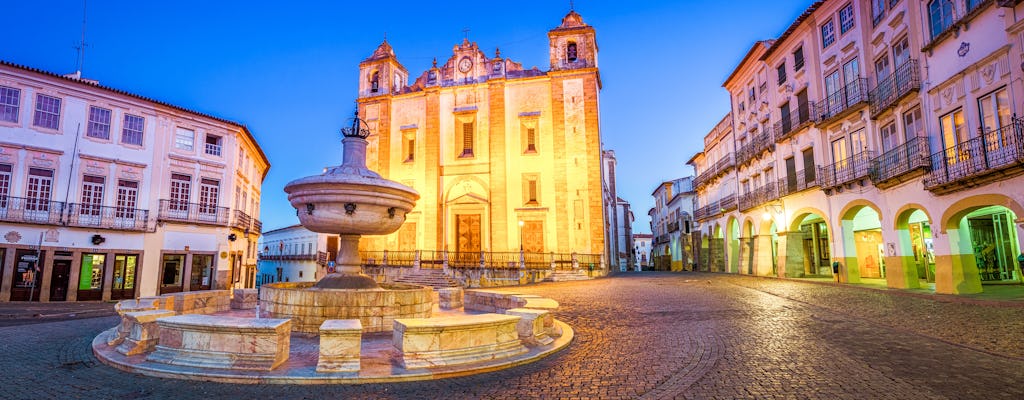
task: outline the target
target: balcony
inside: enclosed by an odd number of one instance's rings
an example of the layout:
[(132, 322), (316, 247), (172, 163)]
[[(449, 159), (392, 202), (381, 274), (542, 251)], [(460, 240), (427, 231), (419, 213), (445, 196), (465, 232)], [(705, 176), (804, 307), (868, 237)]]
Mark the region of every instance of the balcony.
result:
[(795, 114), (790, 114), (789, 118), (784, 118), (774, 124), (775, 141), (781, 141), (794, 135), (803, 129), (811, 125), (812, 119), (812, 109), (813, 104), (810, 103), (798, 106)]
[(924, 188), (938, 194), (953, 192), (1019, 174), (1024, 170), (1024, 119), (1013, 117), (1012, 123), (1000, 129), (987, 132), (979, 136), (931, 155), (931, 172), (924, 181)]
[(774, 131), (770, 128), (763, 132), (751, 138), (751, 141), (740, 147), (736, 152), (736, 164), (743, 165), (755, 158), (767, 150), (774, 150), (775, 140)]
[(871, 161), (874, 157), (874, 151), (864, 151), (828, 166), (823, 167), (819, 167), (819, 175), (822, 179), (821, 185), (823, 189), (828, 190), (832, 189), (868, 176), (870, 171)]
[(917, 171), (927, 171), (931, 166), (929, 155), (928, 137), (915, 137), (906, 143), (886, 152), (871, 160), (869, 175), (873, 183), (880, 188), (886, 188), (903, 182), (912, 177), (919, 175), (910, 173)]
[(232, 220), (231, 227), (244, 231), (250, 230), (252, 218), (246, 213), (240, 210), (234, 210), (234, 217)]
[(755, 189), (750, 192), (739, 197), (738, 205), (739, 211), (745, 211), (756, 207), (762, 204), (775, 200), (779, 197), (775, 182), (770, 182), (760, 187)]
[(206, 204), (188, 203), (164, 199), (159, 200), (158, 220), (171, 222), (227, 226), (229, 218), (229, 210), (225, 207), (218, 207)]
[(148, 210), (118, 207), (109, 207), (86, 204), (67, 204), (66, 226), (134, 231), (145, 231), (148, 227)]
[(919, 69), (917, 60), (911, 59), (898, 66), (894, 73), (879, 81), (876, 87), (871, 91), (870, 100), (870, 112), (873, 119), (881, 114), (897, 105), (897, 103), (908, 95), (919, 90), (921, 85)]
[(776, 188), (778, 192), (778, 197), (781, 198), (788, 195), (796, 193), (812, 188), (820, 186), (820, 184), (813, 168), (812, 169), (796, 171), (793, 175), (788, 176), (779, 180)]
[(218, 156), (222, 156), (222, 146), (218, 143), (205, 143), (205, 154), (209, 155)]
[(34, 198), (25, 198), (2, 196), (0, 199), (0, 220), (9, 222), (54, 225), (61, 225), (61, 218), (65, 205), (63, 202), (51, 201), (46, 201)]
[(732, 154), (729, 154), (716, 162), (715, 164), (711, 165), (696, 177), (693, 182), (695, 189), (705, 185), (734, 167), (735, 167), (735, 160)]
[(737, 209), (737, 198), (733, 193), (724, 197), (720, 202), (720, 212), (725, 212)]
[(864, 78), (858, 78), (831, 94), (825, 99), (815, 104), (816, 113), (815, 118), (816, 123), (820, 125), (829, 123), (849, 114), (854, 111), (856, 106), (869, 101), (869, 96), (867, 80)]
[(253, 218), (252, 221), (252, 227), (250, 233), (261, 234), (262, 232), (262, 223), (259, 219)]
[(668, 232), (675, 232), (679, 230), (679, 222), (677, 221), (674, 221), (667, 223), (667, 228)]

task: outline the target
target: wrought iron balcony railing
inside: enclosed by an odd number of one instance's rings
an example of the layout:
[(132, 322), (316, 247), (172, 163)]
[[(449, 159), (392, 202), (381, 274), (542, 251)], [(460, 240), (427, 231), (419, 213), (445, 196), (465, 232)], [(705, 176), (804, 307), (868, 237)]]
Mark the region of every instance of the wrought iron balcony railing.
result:
[(716, 162), (715, 164), (711, 165), (703, 172), (699, 174), (694, 180), (694, 187), (698, 188), (703, 186), (734, 167), (736, 165), (735, 160), (732, 154), (729, 154)]
[(252, 220), (252, 226), (251, 233), (260, 234), (262, 233), (262, 224), (261, 220), (254, 218)]
[(1011, 123), (999, 129), (986, 132), (977, 137), (947, 148), (931, 155), (931, 172), (924, 182), (924, 187), (930, 191), (944, 193), (956, 190), (960, 188), (989, 181), (1019, 172), (1024, 166), (1024, 120), (1014, 117)]
[(249, 230), (251, 226), (252, 218), (246, 213), (240, 210), (234, 210), (234, 217), (231, 223), (231, 227), (236, 228), (240, 230), (245, 231)]
[(736, 164), (743, 165), (758, 156), (766, 150), (774, 149), (775, 139), (774, 130), (768, 127), (766, 130), (752, 137), (750, 141), (739, 148), (736, 153)]
[(737, 209), (737, 199), (734, 194), (730, 194), (720, 199), (720, 208), (721, 206), (720, 212), (724, 212)]
[(779, 179), (776, 189), (777, 189), (779, 198), (806, 190), (811, 188), (821, 186), (815, 169), (798, 170), (792, 175)]
[(823, 189), (831, 189), (856, 180), (868, 176), (871, 164), (871, 161), (874, 157), (874, 151), (863, 151), (845, 159), (836, 162), (829, 166), (819, 167), (819, 174), (822, 178), (821, 185)]
[(815, 105), (812, 103), (806, 103), (802, 104), (798, 104), (795, 113), (790, 113), (789, 117), (781, 119), (774, 124), (775, 141), (781, 141), (797, 133), (805, 127), (809, 126), (812, 121), (813, 109)]
[(119, 230), (144, 231), (148, 229), (148, 210), (118, 207), (110, 207), (87, 204), (67, 204), (66, 224), (70, 226), (103, 228)]
[(893, 107), (902, 99), (911, 93), (918, 91), (921, 85), (919, 69), (917, 60), (911, 59), (896, 68), (896, 71), (879, 81), (876, 86), (871, 92), (870, 99), (871, 104), (870, 108), (872, 117), (876, 117), (887, 110)]
[(916, 170), (925, 170), (930, 169), (928, 137), (915, 137), (900, 146), (885, 152), (871, 160), (870, 177), (875, 186), (882, 186), (892, 181), (898, 182), (898, 178)]
[(779, 195), (776, 189), (776, 182), (769, 182), (762, 186), (753, 190), (750, 192), (739, 197), (738, 207), (740, 211), (745, 211), (771, 201), (778, 199)]
[(189, 203), (165, 199), (160, 199), (159, 206), (158, 219), (162, 221), (217, 225), (227, 226), (229, 221), (229, 209), (226, 207), (219, 207), (208, 204), (203, 204)]
[(0, 220), (12, 222), (42, 224), (53, 225), (60, 225), (65, 206), (63, 202), (44, 200), (36, 198), (25, 198), (6, 196), (0, 196)]
[(868, 84), (866, 78), (857, 78), (845, 86), (830, 94), (826, 98), (815, 105), (816, 114), (815, 119), (816, 123), (821, 124), (827, 123), (846, 115), (853, 110), (853, 107), (869, 101), (869, 97)]

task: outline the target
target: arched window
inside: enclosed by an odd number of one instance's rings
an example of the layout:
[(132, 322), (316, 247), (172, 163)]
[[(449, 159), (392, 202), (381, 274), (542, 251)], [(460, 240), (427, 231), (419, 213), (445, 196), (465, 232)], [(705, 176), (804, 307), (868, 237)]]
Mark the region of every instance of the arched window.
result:
[(379, 88), (379, 73), (376, 71), (374, 71), (371, 76), (370, 82), (371, 84), (371, 92), (375, 93), (378, 92)]
[(402, 78), (400, 74), (396, 73), (394, 75), (394, 84), (393, 82), (394, 87), (393, 92), (397, 93), (398, 92), (400, 91), (403, 86), (402, 83)]
[(566, 58), (568, 62), (575, 62), (577, 59), (577, 44), (574, 42), (568, 42), (566, 49)]

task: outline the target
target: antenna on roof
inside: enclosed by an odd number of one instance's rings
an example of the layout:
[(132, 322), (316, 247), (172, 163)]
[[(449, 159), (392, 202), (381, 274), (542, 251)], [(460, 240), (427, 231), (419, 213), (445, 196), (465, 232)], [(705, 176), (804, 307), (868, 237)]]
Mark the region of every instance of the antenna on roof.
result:
[(86, 12), (87, 0), (83, 0), (83, 19), (82, 24), (81, 39), (79, 43), (75, 48), (77, 51), (76, 70), (75, 74), (77, 78), (81, 79), (84, 64), (85, 52), (85, 48), (87, 45), (85, 41), (86, 25)]

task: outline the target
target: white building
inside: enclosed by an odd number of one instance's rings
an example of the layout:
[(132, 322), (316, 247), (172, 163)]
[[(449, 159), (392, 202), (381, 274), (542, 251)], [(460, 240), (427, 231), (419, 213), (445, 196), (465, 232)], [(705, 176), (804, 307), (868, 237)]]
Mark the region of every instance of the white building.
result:
[(245, 125), (76, 78), (0, 61), (0, 234), (4, 239), (0, 247), (0, 301), (61, 301), (122, 299), (183, 291), (250, 286), (255, 276), (256, 243), (262, 226), (258, 219), (261, 184), (271, 165)]
[(692, 177), (685, 177), (670, 181), (664, 182), (658, 186), (652, 194), (655, 201), (655, 206), (652, 210), (651, 215), (652, 221), (651, 225), (653, 238), (651, 259), (655, 270), (663, 270), (680, 271), (691, 267), (693, 260), (693, 251), (690, 245), (689, 234), (693, 226), (693, 203), (694, 193), (692, 181)]
[(649, 269), (650, 263), (652, 239), (652, 235), (644, 233), (635, 233), (633, 236), (633, 247), (635, 258), (635, 270), (644, 270)]
[(264, 232), (259, 243), (259, 270), (257, 278), (257, 284), (276, 282), (292, 282), (315, 281), (327, 273), (329, 262), (335, 260), (338, 249), (338, 236), (312, 232), (298, 224), (287, 227)]

